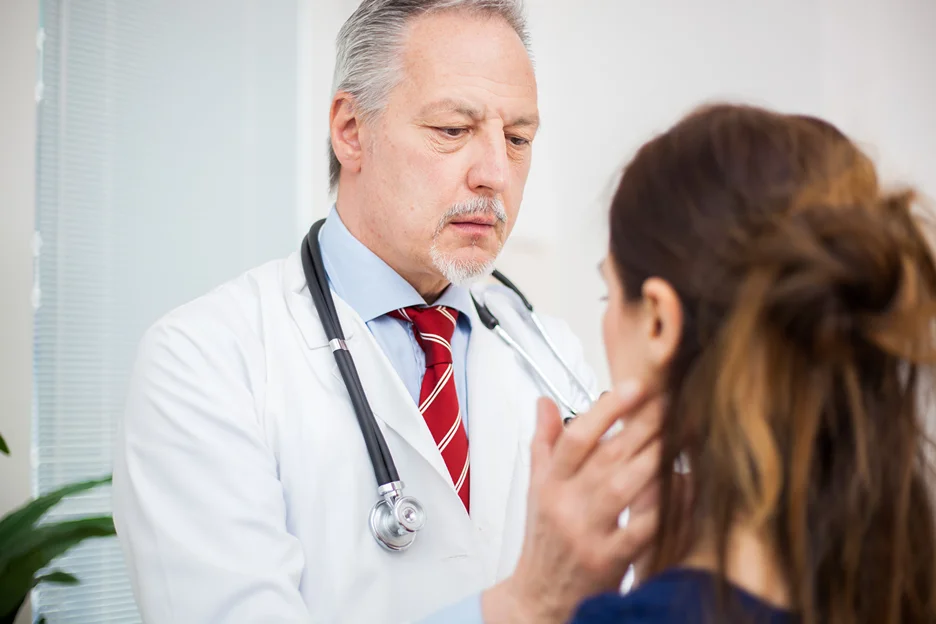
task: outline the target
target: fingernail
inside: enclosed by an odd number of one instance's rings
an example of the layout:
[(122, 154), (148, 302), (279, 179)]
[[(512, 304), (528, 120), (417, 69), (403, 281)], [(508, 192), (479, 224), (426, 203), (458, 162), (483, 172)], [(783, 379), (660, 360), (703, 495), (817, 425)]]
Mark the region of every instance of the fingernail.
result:
[(631, 379), (632, 380), (627, 380), (617, 385), (615, 389), (617, 396), (624, 400), (631, 400), (636, 396), (640, 389), (640, 385), (638, 381)]

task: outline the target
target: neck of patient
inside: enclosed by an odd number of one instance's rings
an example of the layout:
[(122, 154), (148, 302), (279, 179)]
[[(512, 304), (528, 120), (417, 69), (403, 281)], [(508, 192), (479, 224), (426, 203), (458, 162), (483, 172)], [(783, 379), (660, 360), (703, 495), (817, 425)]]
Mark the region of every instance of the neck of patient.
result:
[[(762, 530), (758, 531), (748, 525), (738, 524), (729, 531), (725, 573), (728, 580), (749, 593), (778, 608), (787, 609), (792, 605), (789, 583), (786, 578), (777, 551), (766, 531)], [(682, 562), (681, 567), (698, 568), (714, 571), (718, 570), (717, 541), (710, 534), (697, 542), (686, 559)]]

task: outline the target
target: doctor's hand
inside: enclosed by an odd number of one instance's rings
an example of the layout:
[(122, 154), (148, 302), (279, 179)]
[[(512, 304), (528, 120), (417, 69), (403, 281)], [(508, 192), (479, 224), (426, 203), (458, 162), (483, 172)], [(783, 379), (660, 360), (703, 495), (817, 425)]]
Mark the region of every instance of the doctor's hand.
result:
[[(629, 565), (643, 554), (656, 529), (656, 479), (660, 458), (659, 428), (662, 418), (663, 398), (651, 395), (635, 383), (603, 395), (589, 412), (578, 417), (564, 428), (556, 405), (546, 398), (540, 400), (536, 435), (532, 443), (531, 472), (526, 536), (514, 575), (482, 594), (482, 611), (486, 624), (522, 622), (566, 622), (582, 600), (599, 592), (618, 590)], [(619, 527), (619, 515), (629, 505), (631, 509), (627, 527)], [(602, 437), (619, 419), (624, 425), (607, 437)]]

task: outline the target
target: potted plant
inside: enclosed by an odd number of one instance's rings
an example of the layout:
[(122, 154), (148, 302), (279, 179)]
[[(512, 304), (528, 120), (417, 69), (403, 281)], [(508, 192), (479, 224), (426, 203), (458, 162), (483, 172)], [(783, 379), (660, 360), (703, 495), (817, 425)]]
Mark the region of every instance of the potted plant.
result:
[[(61, 521), (54, 523), (39, 523), (42, 517), (64, 498), (110, 482), (111, 476), (104, 478), (67, 485), (29, 502), (0, 519), (0, 624), (12, 624), (31, 590), (40, 583), (77, 584), (80, 580), (65, 571), (55, 569), (45, 570), (52, 561), (86, 539), (115, 535), (115, 530), (112, 517), (108, 515)], [(9, 449), (0, 435), (0, 453), (9, 455)]]

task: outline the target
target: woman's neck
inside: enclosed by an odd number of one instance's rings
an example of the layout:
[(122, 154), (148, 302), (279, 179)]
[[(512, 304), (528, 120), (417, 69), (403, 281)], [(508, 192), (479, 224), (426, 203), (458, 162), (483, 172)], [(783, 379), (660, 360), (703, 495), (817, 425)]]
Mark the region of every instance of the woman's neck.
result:
[[(728, 580), (742, 589), (772, 605), (781, 608), (790, 608), (792, 604), (789, 585), (782, 570), (776, 551), (769, 539), (750, 527), (739, 525), (731, 530), (729, 534), (725, 571)], [(714, 538), (705, 538), (700, 540), (683, 562), (681, 566), (717, 571), (718, 565), (716, 542)]]

